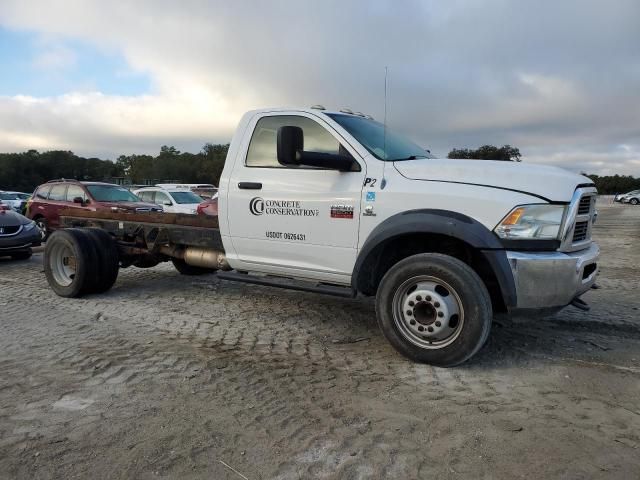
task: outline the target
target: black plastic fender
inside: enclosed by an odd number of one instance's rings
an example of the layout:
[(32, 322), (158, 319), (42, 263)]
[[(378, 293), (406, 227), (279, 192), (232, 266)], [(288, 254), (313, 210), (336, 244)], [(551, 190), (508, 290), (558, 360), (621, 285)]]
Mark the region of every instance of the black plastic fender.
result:
[(514, 280), (504, 247), (496, 235), (479, 222), (466, 215), (451, 211), (436, 209), (418, 209), (404, 212), (391, 216), (376, 227), (370, 234), (360, 251), (353, 270), (352, 279), (352, 287), (357, 290), (362, 280), (360, 276), (364, 266), (375, 248), (395, 238), (415, 233), (436, 234), (446, 236), (460, 240), (482, 253), (491, 267), (500, 287), (503, 299), (507, 307), (515, 306), (517, 301), (516, 288)]

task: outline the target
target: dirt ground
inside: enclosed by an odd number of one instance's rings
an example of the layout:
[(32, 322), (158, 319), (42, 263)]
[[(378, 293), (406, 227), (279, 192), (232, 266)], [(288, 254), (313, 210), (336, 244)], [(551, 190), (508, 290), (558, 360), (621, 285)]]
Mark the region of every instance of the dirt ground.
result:
[(588, 314), (571, 307), (548, 319), (496, 320), (487, 346), (470, 362), (452, 370), (414, 364), (396, 354), (377, 329), (373, 301), (365, 299), (350, 300), (222, 281), (214, 277), (180, 277), (169, 264), (146, 270), (125, 269), (111, 292), (75, 300), (59, 298), (46, 286), (40, 253), (27, 262), (0, 261), (0, 478), (206, 478), (210, 479), (503, 478), (640, 478), (640, 207), (602, 207), (595, 234), (602, 247), (600, 288), (584, 295), (593, 308)]

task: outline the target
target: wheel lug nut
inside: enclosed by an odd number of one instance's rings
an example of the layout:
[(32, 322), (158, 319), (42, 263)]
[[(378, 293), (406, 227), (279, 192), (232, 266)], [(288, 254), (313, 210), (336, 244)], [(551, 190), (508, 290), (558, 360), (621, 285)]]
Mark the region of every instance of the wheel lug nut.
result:
[(428, 327), (428, 331), (431, 332), (433, 332), (433, 330), (434, 332), (433, 327)]
[(406, 313), (407, 315), (411, 316), (413, 314), (412, 310), (407, 310)]
[(432, 297), (430, 296), (426, 296), (426, 301), (429, 301), (429, 303), (432, 299)]
[(424, 331), (424, 327), (420, 326), (419, 325), (418, 329), (420, 332)]
[(416, 304), (412, 301), (409, 301), (408, 305), (411, 307), (412, 307)]
[(410, 324), (413, 325), (417, 324), (416, 323), (415, 320), (410, 320)]
[(440, 327), (441, 326), (441, 322), (437, 321), (435, 323), (436, 327)]
[(416, 298), (417, 301), (421, 301), (422, 299), (423, 298), (419, 295), (417, 295)]
[(443, 317), (444, 315), (444, 313), (440, 311), (439, 313), (438, 311), (438, 317)]
[(440, 307), (440, 303), (436, 301), (434, 304), (434, 305), (436, 308)]

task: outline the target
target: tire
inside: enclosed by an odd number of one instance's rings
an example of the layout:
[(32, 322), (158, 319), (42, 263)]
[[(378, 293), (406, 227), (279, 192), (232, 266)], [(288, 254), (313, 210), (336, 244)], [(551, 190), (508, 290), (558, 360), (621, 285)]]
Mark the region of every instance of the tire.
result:
[(176, 269), (180, 274), (185, 275), (191, 276), (209, 274), (215, 272), (215, 269), (211, 269), (207, 268), (194, 266), (187, 264), (184, 260), (176, 258), (172, 258), (171, 260), (173, 264)]
[(97, 270), (98, 274), (94, 289), (94, 293), (102, 293), (108, 291), (114, 284), (117, 278), (119, 271), (119, 254), (117, 246), (113, 238), (105, 231), (99, 228), (87, 228), (82, 231), (89, 236), (94, 244), (97, 248), (98, 266)]
[(54, 292), (60, 296), (70, 298), (75, 298), (94, 291), (96, 287), (98, 266), (97, 251), (92, 238), (80, 229), (73, 228), (54, 231), (46, 244), (44, 258), (44, 270), (47, 281)]
[(461, 364), (477, 353), (487, 340), (492, 322), (492, 309), (490, 296), (483, 282), (474, 270), (458, 259), (443, 254), (427, 253), (412, 256), (402, 260), (389, 269), (381, 281), (376, 298), (376, 311), (379, 326), (387, 339), (396, 350), (413, 361), (444, 367), (451, 367)]
[(30, 248), (28, 249), (24, 251), (18, 252), (11, 254), (11, 258), (15, 260), (26, 260), (32, 257), (32, 249)]
[(37, 223), (36, 224), (40, 230), (41, 234), (41, 241), (44, 242), (47, 240), (51, 233), (49, 229), (47, 220), (44, 217), (40, 216), (41, 217), (37, 217), (33, 220)]
[(633, 205), (638, 205), (640, 202), (637, 198), (633, 198), (628, 202)]

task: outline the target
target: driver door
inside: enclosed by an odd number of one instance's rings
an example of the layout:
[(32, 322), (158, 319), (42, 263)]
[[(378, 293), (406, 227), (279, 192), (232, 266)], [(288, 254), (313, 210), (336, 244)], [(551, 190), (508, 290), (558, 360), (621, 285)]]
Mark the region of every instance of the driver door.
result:
[(348, 284), (357, 253), (361, 194), (365, 173), (364, 162), (358, 161), (359, 171), (342, 172), (334, 170), (294, 165), (281, 165), (277, 159), (277, 132), (281, 126), (297, 126), (303, 130), (305, 151), (342, 154), (357, 159), (356, 153), (348, 148), (336, 132), (319, 118), (303, 115), (266, 114), (252, 121), (253, 130), (245, 158), (236, 160), (228, 192), (228, 217), (230, 234), (239, 260), (245, 264), (245, 268), (289, 275), (295, 275)]

